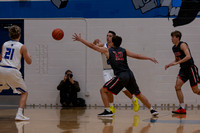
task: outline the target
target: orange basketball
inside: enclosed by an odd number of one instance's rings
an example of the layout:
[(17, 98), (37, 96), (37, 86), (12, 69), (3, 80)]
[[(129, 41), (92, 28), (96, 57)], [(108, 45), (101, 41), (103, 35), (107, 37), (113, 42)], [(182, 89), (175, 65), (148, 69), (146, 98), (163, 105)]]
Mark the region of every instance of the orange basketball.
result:
[(64, 37), (64, 33), (62, 29), (58, 28), (54, 29), (52, 33), (52, 37), (56, 40), (60, 40)]

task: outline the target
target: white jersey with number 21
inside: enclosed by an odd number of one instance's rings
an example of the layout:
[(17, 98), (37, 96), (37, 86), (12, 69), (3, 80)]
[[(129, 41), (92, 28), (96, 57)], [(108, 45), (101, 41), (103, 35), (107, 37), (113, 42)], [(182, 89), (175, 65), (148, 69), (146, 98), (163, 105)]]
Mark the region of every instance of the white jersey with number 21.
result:
[(2, 60), (0, 64), (2, 66), (10, 66), (18, 69), (18, 71), (21, 67), (21, 60), (22, 54), (21, 56), (20, 50), (23, 45), (23, 44), (17, 41), (11, 41), (13, 40), (9, 41), (8, 41), (3, 44), (2, 55)]

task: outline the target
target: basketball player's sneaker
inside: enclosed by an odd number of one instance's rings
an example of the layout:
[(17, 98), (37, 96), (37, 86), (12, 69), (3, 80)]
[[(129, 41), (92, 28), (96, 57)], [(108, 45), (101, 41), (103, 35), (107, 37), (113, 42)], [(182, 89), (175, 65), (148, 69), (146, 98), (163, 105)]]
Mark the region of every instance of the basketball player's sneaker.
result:
[(108, 111), (105, 109), (103, 113), (98, 114), (98, 116), (106, 116), (104, 117), (109, 116), (113, 116), (113, 115), (112, 111)]
[(110, 106), (110, 110), (113, 112), (111, 113), (115, 113), (115, 109), (114, 106)]
[(174, 111), (172, 111), (172, 113), (177, 114), (186, 114), (186, 109), (183, 109), (181, 106), (178, 110)]
[(160, 113), (153, 109), (151, 110), (150, 111), (152, 115), (152, 116), (156, 116)]
[(20, 121), (26, 121), (31, 119), (27, 117), (22, 114), (17, 114), (15, 118), (15, 120)]
[(134, 111), (137, 112), (139, 109), (139, 105), (138, 100), (135, 96), (134, 101), (132, 101), (134, 107)]

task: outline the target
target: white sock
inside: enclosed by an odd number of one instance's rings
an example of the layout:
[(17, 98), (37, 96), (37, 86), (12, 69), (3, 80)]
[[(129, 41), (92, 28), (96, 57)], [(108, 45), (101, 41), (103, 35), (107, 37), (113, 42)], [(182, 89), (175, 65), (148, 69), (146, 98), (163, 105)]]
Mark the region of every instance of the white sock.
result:
[(18, 110), (17, 114), (24, 114), (22, 113), (23, 109), (23, 108), (18, 108)]
[(133, 103), (135, 101), (134, 97), (131, 99)]
[(183, 103), (181, 103), (180, 106), (181, 107), (184, 109), (185, 109), (185, 104)]
[(154, 110), (153, 107), (150, 107), (150, 110)]
[(114, 108), (114, 104), (113, 103), (109, 103), (111, 107), (112, 105)]
[(109, 112), (110, 112), (110, 108), (104, 108)]

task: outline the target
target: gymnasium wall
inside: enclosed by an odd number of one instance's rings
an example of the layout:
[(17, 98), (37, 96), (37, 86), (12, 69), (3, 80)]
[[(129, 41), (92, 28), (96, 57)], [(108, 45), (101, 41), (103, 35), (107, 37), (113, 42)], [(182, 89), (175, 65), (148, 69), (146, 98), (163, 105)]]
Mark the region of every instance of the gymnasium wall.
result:
[[(72, 37), (72, 33), (81, 33), (83, 38), (93, 41), (94, 39), (98, 38), (104, 42), (106, 41), (106, 35), (109, 30), (113, 30), (124, 39), (122, 46), (136, 53), (143, 54), (149, 56), (154, 57), (158, 60), (159, 64), (155, 64), (149, 61), (145, 61), (128, 58), (130, 68), (133, 70), (138, 84), (142, 92), (149, 100), (153, 104), (178, 104), (174, 87), (179, 66), (170, 67), (166, 72), (163, 67), (175, 59), (171, 49), (173, 45), (171, 41), (170, 32), (176, 30), (180, 30), (183, 34), (182, 40), (186, 41), (189, 45), (196, 64), (198, 67), (200, 63), (199, 56), (200, 51), (198, 23), (199, 19), (197, 19), (189, 25), (183, 27), (175, 28), (171, 27), (171, 19), (169, 20), (165, 18), (144, 18), (110, 19), (80, 19), (41, 19), (37, 20), (25, 19), (24, 23), (25, 35), (25, 44), (29, 50), (33, 59), (33, 65), (25, 65), (25, 81), (29, 89), (29, 93), (28, 104), (43, 104), (51, 105), (59, 104), (59, 91), (55, 90), (59, 83), (63, 78), (66, 69), (70, 69), (73, 71), (75, 80), (79, 81), (81, 89), (79, 96), (85, 99), (88, 105), (93, 105), (103, 106), (99, 91), (103, 84), (102, 65), (100, 54), (86, 47), (79, 42), (73, 42)], [(194, 105), (199, 104), (199, 97), (193, 94), (188, 82), (183, 88), (183, 92), (185, 97), (185, 103)], [(63, 29), (65, 34), (64, 38), (60, 41), (54, 40), (51, 36), (52, 30), (58, 27)], [(118, 96), (115, 96), (115, 104), (127, 105), (130, 106), (131, 104), (130, 100), (121, 92)]]

